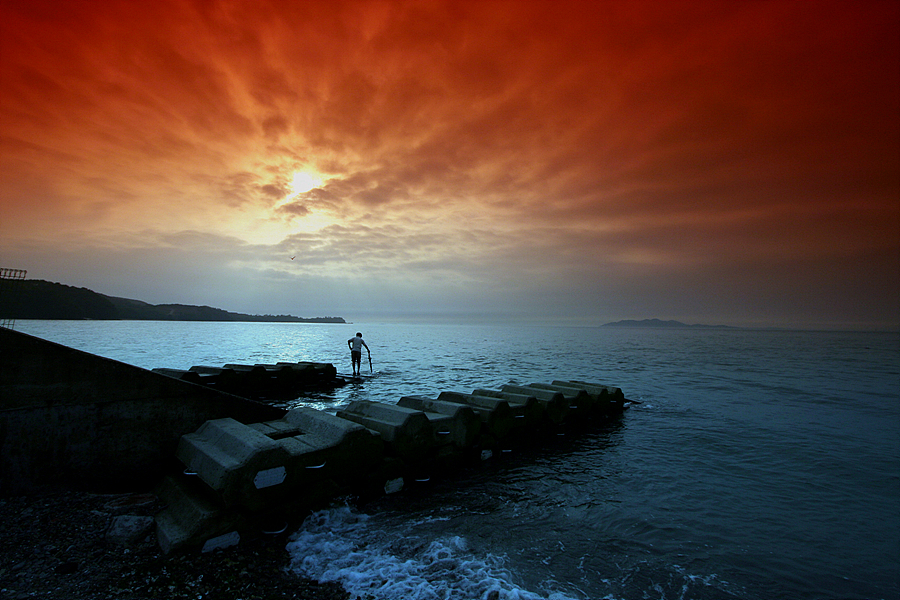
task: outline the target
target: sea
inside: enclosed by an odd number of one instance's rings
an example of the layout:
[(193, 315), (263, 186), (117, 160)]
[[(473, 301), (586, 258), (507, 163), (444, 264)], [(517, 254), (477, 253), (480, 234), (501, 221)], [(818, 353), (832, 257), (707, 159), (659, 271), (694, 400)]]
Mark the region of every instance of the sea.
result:
[[(372, 379), (280, 403), (334, 412), (355, 399), (394, 402), (404, 395), (427, 395), (563, 379), (591, 381), (619, 387), (632, 403), (621, 418), (540, 440), (533, 448), (504, 452), (443, 479), (433, 479), (360, 506), (349, 497), (307, 517), (285, 542), (291, 558), (283, 569), (322, 581), (339, 581), (353, 598), (445, 600), (668, 600), (672, 599), (815, 600), (900, 598), (900, 333), (863, 332), (394, 323), (318, 324), (113, 321), (16, 321), (16, 330), (144, 368), (307, 361), (333, 363), (340, 372), (351, 372), (347, 340), (360, 330), (371, 349)], [(371, 368), (364, 353), (363, 373)]]

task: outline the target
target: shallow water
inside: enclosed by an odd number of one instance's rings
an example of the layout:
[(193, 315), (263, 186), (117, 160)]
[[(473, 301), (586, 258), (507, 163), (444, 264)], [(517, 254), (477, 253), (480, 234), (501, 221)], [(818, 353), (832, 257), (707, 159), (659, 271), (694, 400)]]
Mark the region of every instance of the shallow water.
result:
[(306, 324), (18, 321), (15, 329), (146, 368), (307, 360), (332, 363), (345, 373), (350, 371), (346, 340), (360, 329), (372, 350), (374, 380), (291, 402), (332, 411), (356, 398), (394, 402), (407, 393), (435, 396), (442, 391), (571, 378), (598, 381), (623, 388), (627, 397), (638, 401), (621, 420), (574, 435), (556, 436), (534, 450), (503, 454), (449, 480), (430, 482), (357, 509), (339, 506), (310, 517), (291, 543), (295, 569), (317, 578), (340, 580), (351, 592), (379, 598), (484, 598), (494, 590), (500, 598), (666, 598), (814, 599), (900, 598), (900, 337), (895, 333), (868, 333), (366, 324), (344, 325)]

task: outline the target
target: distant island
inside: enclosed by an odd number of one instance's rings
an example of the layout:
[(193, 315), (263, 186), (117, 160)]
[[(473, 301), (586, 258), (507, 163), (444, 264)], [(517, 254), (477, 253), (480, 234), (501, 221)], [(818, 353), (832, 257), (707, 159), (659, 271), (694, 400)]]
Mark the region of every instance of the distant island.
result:
[(108, 296), (89, 290), (41, 280), (25, 280), (13, 282), (4, 281), (0, 296), (0, 317), (18, 319), (63, 320), (144, 320), (179, 321), (285, 322), (300, 323), (347, 323), (342, 317), (323, 317), (305, 318), (288, 315), (253, 315), (231, 312), (212, 307), (175, 304), (154, 305), (137, 300)]
[(662, 320), (654, 318), (655, 319), (633, 320), (622, 320), (604, 324), (603, 327), (623, 327), (646, 328), (701, 328), (724, 329), (736, 329), (735, 327), (722, 325), (710, 325), (698, 324), (690, 325), (674, 320)]

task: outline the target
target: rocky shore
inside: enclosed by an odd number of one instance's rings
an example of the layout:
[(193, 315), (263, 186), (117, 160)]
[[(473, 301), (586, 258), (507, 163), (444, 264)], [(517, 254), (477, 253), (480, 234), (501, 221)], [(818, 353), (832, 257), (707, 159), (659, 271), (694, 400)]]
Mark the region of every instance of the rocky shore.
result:
[(151, 518), (160, 508), (154, 495), (148, 494), (120, 494), (112, 495), (65, 492), (48, 496), (0, 498), (0, 598), (15, 600), (35, 598), (66, 600), (110, 599), (133, 600), (185, 599), (234, 600), (348, 600), (349, 596), (337, 583), (324, 584), (301, 578), (286, 569), (290, 559), (285, 549), (287, 534), (243, 542), (240, 546), (205, 554), (191, 552), (163, 555), (156, 541)]

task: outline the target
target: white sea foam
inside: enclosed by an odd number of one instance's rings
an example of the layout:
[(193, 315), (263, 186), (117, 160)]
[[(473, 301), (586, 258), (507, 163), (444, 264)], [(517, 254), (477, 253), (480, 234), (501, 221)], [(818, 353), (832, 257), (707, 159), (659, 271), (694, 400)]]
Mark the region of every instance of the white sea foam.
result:
[(569, 596), (556, 592), (543, 596), (515, 585), (513, 576), (505, 566), (505, 559), (491, 554), (479, 557), (469, 549), (465, 539), (458, 536), (429, 540), (416, 536), (398, 537), (370, 528), (370, 518), (346, 506), (317, 512), (308, 517), (299, 531), (291, 536), (287, 549), (291, 556), (291, 568), (299, 574), (322, 581), (338, 581), (351, 594), (379, 600), (402, 598), (413, 600), (465, 600), (495, 598), (499, 600), (570, 600)]

